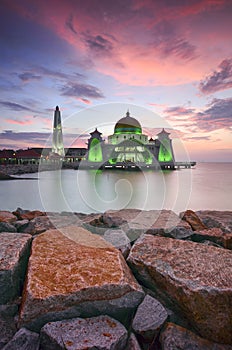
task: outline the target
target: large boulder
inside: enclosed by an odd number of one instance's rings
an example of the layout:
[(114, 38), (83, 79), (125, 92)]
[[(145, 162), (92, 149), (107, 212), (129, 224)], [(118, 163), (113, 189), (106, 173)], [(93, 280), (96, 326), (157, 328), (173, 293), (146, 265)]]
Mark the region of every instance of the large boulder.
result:
[(232, 276), (231, 272), (232, 266), (232, 252), (228, 250), (205, 245), (193, 242), (179, 240), (149, 235), (143, 235), (135, 244), (132, 248), (128, 258), (128, 262), (140, 281), (141, 281), (149, 288), (160, 291), (164, 298), (169, 299), (181, 309), (183, 314), (194, 328), (198, 331), (201, 336), (210, 340), (221, 343), (232, 343)]
[(198, 230), (198, 231), (207, 229), (207, 226), (204, 224), (203, 223), (194, 211), (190, 210), (186, 210), (185, 212), (180, 214), (180, 217), (185, 221), (189, 223), (191, 227), (194, 231)]
[(221, 228), (223, 232), (227, 233), (231, 233), (232, 231), (232, 211), (220, 211), (204, 210), (200, 210), (202, 211), (197, 211), (196, 213), (202, 221), (207, 227), (208, 228), (213, 228), (218, 227), (216, 228)]
[(12, 223), (13, 222), (17, 220), (17, 217), (10, 212), (8, 211), (0, 211), (0, 222)]
[(106, 241), (110, 243), (122, 252), (122, 253), (125, 258), (128, 256), (131, 246), (129, 238), (127, 236), (123, 230), (119, 229), (113, 230), (114, 229), (109, 229), (104, 233), (103, 237)]
[(8, 222), (0, 222), (0, 233), (3, 232), (17, 232), (17, 231), (16, 227), (12, 224)]
[(209, 241), (228, 249), (232, 249), (232, 233), (227, 233), (223, 232), (220, 228), (214, 228), (205, 230), (198, 231), (194, 231), (194, 233), (191, 237), (191, 240), (198, 242), (207, 241)]
[(84, 319), (78, 318), (69, 320), (65, 320), (49, 323), (44, 326), (41, 331), (41, 346), (43, 350), (82, 350), (93, 349), (116, 350), (124, 350), (127, 340), (127, 331), (123, 325), (117, 321), (107, 316), (101, 316)]
[(16, 326), (14, 320), (14, 318), (18, 310), (18, 309), (17, 305), (13, 304), (14, 305), (0, 305), (0, 348), (1, 350), (4, 346), (6, 344), (10, 341), (16, 332), (17, 331)]
[(128, 236), (131, 241), (135, 241), (140, 235), (144, 233), (148, 233), (156, 235), (161, 235), (169, 237), (173, 237), (183, 239), (190, 237), (193, 232), (190, 225), (185, 221), (181, 220), (173, 211), (169, 210), (154, 210), (144, 211), (137, 209), (123, 209), (118, 211), (114, 210), (111, 210), (104, 213), (104, 216), (110, 218), (113, 223), (114, 219), (118, 224), (118, 226), (126, 232)]
[(141, 350), (141, 348), (134, 333), (131, 333), (128, 339), (127, 346), (126, 345), (126, 350)]
[(28, 233), (32, 235), (35, 235), (46, 231), (54, 227), (53, 223), (50, 221), (49, 217), (45, 216), (38, 216), (31, 220), (27, 223), (21, 226), (18, 230), (23, 233)]
[(34, 238), (28, 268), (27, 279), (24, 290), (20, 314), (19, 325), (32, 329), (39, 330), (46, 322), (75, 317), (89, 317), (101, 314), (107, 314), (121, 320), (126, 320), (145, 296), (142, 289), (137, 283), (120, 252), (98, 235), (94, 235), (81, 227), (71, 226), (62, 228), (62, 233), (58, 230), (50, 230)]
[(40, 341), (38, 333), (32, 332), (24, 328), (21, 328), (8, 343), (4, 346), (3, 350), (39, 350)]
[(155, 339), (166, 320), (168, 316), (167, 312), (161, 303), (157, 300), (149, 295), (146, 295), (143, 301), (139, 306), (136, 312), (135, 316), (133, 320), (132, 327), (133, 331), (140, 337), (141, 341), (147, 343), (152, 343)]
[(24, 210), (20, 208), (17, 208), (16, 211), (13, 212), (13, 214), (17, 216), (18, 219), (23, 220), (31, 220), (37, 217), (41, 216), (45, 216), (46, 214), (47, 213), (38, 210), (34, 210), (32, 211), (28, 210)]
[(1, 233), (0, 236), (1, 241), (0, 250), (0, 304), (5, 304), (21, 294), (20, 293), (22, 287), (27, 266), (27, 262), (29, 257), (31, 236), (27, 234), (14, 233), (10, 233)]
[(220, 344), (209, 341), (198, 336), (192, 332), (182, 327), (172, 323), (168, 323), (163, 331), (160, 336), (160, 342), (163, 350), (188, 350), (192, 349), (201, 350), (232, 350), (232, 346), (228, 345)]

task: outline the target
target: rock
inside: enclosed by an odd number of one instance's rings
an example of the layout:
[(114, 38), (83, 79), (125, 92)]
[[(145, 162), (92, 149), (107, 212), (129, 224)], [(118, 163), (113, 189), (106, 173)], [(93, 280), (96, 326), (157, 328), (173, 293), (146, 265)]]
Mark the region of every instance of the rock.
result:
[(135, 333), (131, 333), (129, 337), (128, 342), (126, 348), (126, 350), (141, 350), (141, 348), (137, 340), (135, 335), (133, 334)]
[(17, 230), (15, 226), (7, 222), (0, 222), (0, 233), (3, 232), (17, 232)]
[(155, 213), (154, 217), (156, 218), (156, 219), (152, 225), (146, 232), (147, 234), (160, 235), (167, 237), (175, 238), (180, 239), (185, 239), (191, 237), (192, 233), (193, 233), (191, 227), (187, 222), (180, 219), (173, 211), (169, 210), (161, 210), (160, 212), (158, 211), (150, 211)]
[(38, 216), (33, 219), (26, 224), (19, 228), (19, 232), (28, 233), (32, 235), (35, 235), (46, 231), (54, 227), (53, 223), (51, 222), (47, 216)]
[(232, 276), (231, 272), (232, 266), (232, 252), (228, 250), (209, 246), (193, 242), (148, 235), (143, 235), (135, 244), (132, 248), (129, 255), (128, 260), (138, 279), (144, 283), (148, 288), (160, 291), (166, 298), (171, 300), (181, 308), (183, 314), (194, 328), (198, 331), (201, 336), (215, 342), (232, 344)]
[(34, 238), (28, 267), (27, 282), (24, 289), (19, 321), (19, 326), (25, 326), (32, 330), (39, 330), (46, 322), (76, 317), (89, 317), (101, 314), (107, 314), (120, 320), (126, 320), (141, 301), (144, 296), (142, 289), (138, 284), (132, 274), (120, 252), (98, 235), (94, 235), (82, 228), (74, 226), (62, 228), (62, 233), (57, 230), (50, 230)]
[(119, 229), (117, 230), (109, 229), (104, 233), (103, 237), (106, 241), (110, 243), (115, 247), (120, 250), (125, 258), (128, 256), (131, 246), (130, 241), (126, 234), (125, 234), (123, 230)]
[(232, 346), (214, 343), (198, 336), (192, 332), (184, 328), (174, 324), (168, 323), (163, 331), (160, 336), (160, 342), (163, 350), (188, 350), (192, 349), (201, 350), (232, 350)]
[(27, 220), (31, 220), (35, 218), (40, 216), (44, 216), (46, 215), (45, 212), (44, 212), (37, 210), (30, 211), (26, 210), (23, 210), (19, 208), (14, 212), (12, 213), (18, 217), (18, 219), (22, 220), (26, 219)]
[(207, 240), (212, 242), (223, 247), (228, 249), (232, 249), (232, 233), (225, 233), (219, 228), (211, 228), (213, 229), (208, 229), (200, 231), (195, 231), (191, 238), (194, 241), (198, 242), (202, 242), (203, 240)]
[(197, 211), (196, 213), (203, 222), (207, 227), (208, 228), (221, 228), (223, 232), (227, 233), (231, 233), (232, 231), (232, 211), (217, 211), (205, 210), (203, 211)]
[(14, 225), (19, 232), (21, 231), (19, 230), (22, 230), (28, 225), (29, 221), (30, 220), (23, 219), (25, 220), (18, 220), (14, 222)]
[(0, 349), (2, 349), (12, 338), (16, 332), (16, 326), (14, 321), (14, 317), (18, 310), (18, 309), (17, 305), (0, 305)]
[(1, 233), (0, 238), (1, 238), (0, 253), (0, 303), (4, 304), (11, 300), (15, 297), (20, 295), (21, 290), (27, 266), (28, 257), (29, 257), (30, 246), (31, 236), (26, 234), (12, 233)]
[(82, 226), (82, 222), (81, 221), (75, 214), (71, 213), (66, 213), (64, 212), (60, 214), (52, 214), (48, 215), (49, 220), (53, 226), (53, 228), (61, 228), (63, 227), (75, 225), (76, 226)]
[(132, 325), (132, 329), (143, 342), (148, 343), (152, 343), (155, 339), (164, 323), (165, 323), (168, 316), (167, 312), (161, 303), (157, 300), (149, 295), (146, 295), (143, 301), (139, 306), (136, 312)]
[(116, 215), (118, 214), (114, 211), (106, 211), (102, 216), (102, 221), (106, 226), (111, 228), (112, 227), (119, 227), (123, 225), (123, 224), (127, 222), (123, 217)]
[(39, 338), (39, 334), (30, 331), (24, 328), (21, 328), (14, 336), (11, 340), (11, 341), (6, 344), (3, 349), (4, 350), (39, 350), (39, 342), (40, 344)]
[(61, 320), (63, 321), (49, 323), (44, 326), (41, 331), (41, 345), (44, 350), (57, 350), (61, 349), (74, 350), (102, 349), (107, 350), (124, 350), (127, 340), (127, 331), (124, 326), (117, 321), (107, 316), (100, 316), (86, 319), (79, 318), (68, 320)]
[(116, 211), (112, 210), (105, 213), (111, 218), (116, 217), (118, 221), (120, 217), (123, 224), (120, 224), (120, 228), (126, 233), (131, 241), (135, 241), (140, 235), (144, 233), (148, 233), (156, 235), (160, 235), (182, 239), (190, 237), (193, 232), (189, 224), (178, 217), (173, 211), (169, 210), (156, 210), (144, 211), (136, 209), (124, 209)]
[(82, 223), (83, 227), (87, 229), (89, 231), (93, 233), (97, 233), (98, 234), (103, 235), (108, 228), (103, 222), (102, 219), (102, 215), (100, 214), (90, 214), (83, 218)]
[(10, 212), (8, 211), (0, 211), (0, 222), (11, 223), (17, 220), (17, 217)]
[(203, 223), (194, 211), (190, 210), (186, 210), (185, 212), (180, 214), (180, 217), (185, 221), (190, 224), (191, 228), (195, 231), (199, 231), (207, 229), (207, 226), (203, 224)]

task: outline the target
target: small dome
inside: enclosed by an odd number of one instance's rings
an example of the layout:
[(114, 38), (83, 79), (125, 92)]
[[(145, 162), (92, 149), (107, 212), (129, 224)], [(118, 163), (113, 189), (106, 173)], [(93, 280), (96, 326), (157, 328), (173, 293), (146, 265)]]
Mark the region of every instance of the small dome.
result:
[(114, 133), (117, 134), (129, 133), (132, 134), (141, 134), (142, 132), (142, 128), (140, 124), (135, 118), (131, 117), (129, 111), (126, 113), (126, 117), (121, 118), (116, 124), (114, 129)]

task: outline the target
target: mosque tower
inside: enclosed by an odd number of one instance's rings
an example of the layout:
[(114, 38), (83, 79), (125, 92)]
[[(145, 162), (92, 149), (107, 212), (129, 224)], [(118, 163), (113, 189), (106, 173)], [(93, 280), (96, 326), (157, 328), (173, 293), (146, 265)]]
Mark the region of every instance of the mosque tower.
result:
[(62, 157), (65, 155), (63, 141), (62, 129), (61, 120), (61, 116), (60, 111), (58, 106), (57, 105), (54, 114), (53, 136), (52, 152), (58, 154)]

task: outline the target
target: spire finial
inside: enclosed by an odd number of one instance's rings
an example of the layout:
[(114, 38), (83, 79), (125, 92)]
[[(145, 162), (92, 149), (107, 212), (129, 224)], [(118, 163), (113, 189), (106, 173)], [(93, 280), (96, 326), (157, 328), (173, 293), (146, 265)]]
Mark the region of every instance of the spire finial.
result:
[(56, 106), (56, 111), (59, 111), (59, 106)]
[(130, 113), (128, 108), (126, 115), (128, 117), (130, 117)]

